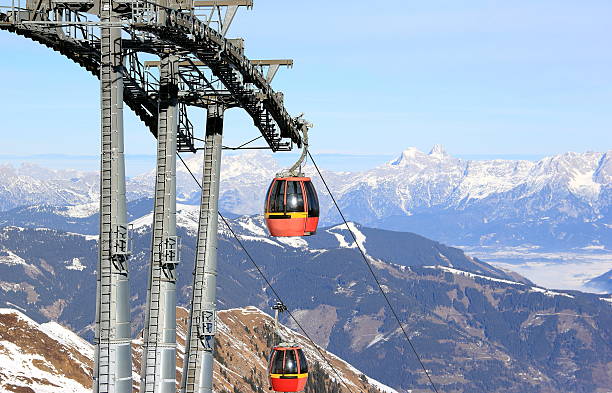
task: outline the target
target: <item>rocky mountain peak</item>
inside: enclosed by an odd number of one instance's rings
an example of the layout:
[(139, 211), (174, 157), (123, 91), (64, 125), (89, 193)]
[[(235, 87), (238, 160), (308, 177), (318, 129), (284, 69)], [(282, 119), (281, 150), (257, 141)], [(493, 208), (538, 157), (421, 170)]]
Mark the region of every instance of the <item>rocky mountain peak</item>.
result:
[(442, 144), (435, 144), (432, 148), (429, 153), (429, 156), (439, 158), (443, 158), (448, 157), (450, 156)]
[(446, 150), (443, 145), (439, 144), (435, 144), (432, 148), (428, 154), (422, 152), (415, 147), (410, 147), (403, 151), (399, 157), (389, 164), (393, 166), (403, 167), (419, 162), (425, 163), (430, 162), (432, 158), (435, 159), (442, 160), (451, 157)]
[(421, 157), (425, 157), (426, 155), (415, 147), (409, 147), (408, 149), (404, 150), (398, 158), (390, 163), (390, 165), (397, 166), (404, 166), (408, 165), (413, 161)]

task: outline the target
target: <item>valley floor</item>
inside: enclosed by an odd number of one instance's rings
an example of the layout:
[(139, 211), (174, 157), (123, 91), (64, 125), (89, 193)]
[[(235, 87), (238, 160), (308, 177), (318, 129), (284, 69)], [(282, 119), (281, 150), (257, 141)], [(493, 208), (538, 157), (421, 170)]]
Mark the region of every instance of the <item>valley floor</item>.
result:
[(483, 260), (497, 267), (516, 272), (527, 278), (540, 286), (553, 289), (576, 290), (592, 293), (600, 293), (595, 288), (584, 285), (590, 280), (612, 269), (612, 250), (582, 250), (563, 252), (551, 252), (541, 251), (536, 248), (520, 247), (501, 247), (503, 248), (457, 246), (470, 255)]

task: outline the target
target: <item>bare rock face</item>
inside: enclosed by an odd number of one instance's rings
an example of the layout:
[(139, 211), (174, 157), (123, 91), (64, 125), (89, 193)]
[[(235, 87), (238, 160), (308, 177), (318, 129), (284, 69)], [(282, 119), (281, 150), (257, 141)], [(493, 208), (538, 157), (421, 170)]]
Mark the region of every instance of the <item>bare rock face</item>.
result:
[[(84, 393), (90, 391), (92, 384), (93, 346), (59, 324), (53, 322), (38, 324), (17, 310), (0, 309), (0, 391), (26, 393)], [(268, 390), (267, 361), (274, 338), (273, 330), (274, 322), (271, 317), (254, 307), (220, 311), (214, 374), (214, 387), (216, 392), (262, 393)], [(304, 337), (281, 325), (283, 339), (301, 343), (312, 368), (306, 393), (343, 392), (395, 393), (395, 391), (366, 376), (346, 362), (321, 348), (316, 348)], [(188, 312), (185, 308), (177, 308), (178, 323), (177, 380), (181, 377)], [(135, 392), (139, 385), (139, 374), (142, 339), (135, 339), (133, 343), (133, 370)]]

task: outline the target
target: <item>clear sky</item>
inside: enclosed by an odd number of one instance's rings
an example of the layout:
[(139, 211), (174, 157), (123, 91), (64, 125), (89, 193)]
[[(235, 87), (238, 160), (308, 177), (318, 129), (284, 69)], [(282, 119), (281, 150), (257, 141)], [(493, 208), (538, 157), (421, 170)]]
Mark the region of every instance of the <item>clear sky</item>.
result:
[[(292, 114), (303, 112), (315, 125), (311, 139), (313, 153), (340, 153), (353, 155), (394, 156), (411, 145), (426, 151), (439, 142), (452, 154), (467, 156), (543, 156), (569, 151), (612, 150), (612, 2), (608, 0), (577, 1), (573, 0), (458, 1), (454, 0), (402, 1), (256, 0), (253, 10), (241, 9), (228, 36), (239, 36), (246, 39), (246, 54), (251, 58), (294, 58), (294, 69), (280, 71), (272, 86), (285, 94), (286, 105)], [(99, 148), (99, 89), (97, 79), (57, 53), (23, 38), (0, 31), (0, 116), (3, 135), (0, 155), (65, 154), (96, 156)], [(143, 125), (126, 109), (126, 152), (132, 155), (154, 155), (154, 141)], [(226, 143), (232, 146), (259, 134), (248, 117), (238, 108), (227, 112)], [(196, 112), (200, 132), (204, 112)]]

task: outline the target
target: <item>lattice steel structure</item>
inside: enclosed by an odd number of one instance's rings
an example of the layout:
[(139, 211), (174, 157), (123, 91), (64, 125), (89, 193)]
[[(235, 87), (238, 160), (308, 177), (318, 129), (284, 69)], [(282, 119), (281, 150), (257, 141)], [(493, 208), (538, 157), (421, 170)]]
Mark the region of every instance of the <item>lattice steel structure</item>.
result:
[[(127, 222), (123, 146), (123, 103), (133, 110), (158, 140), (150, 271), (148, 286), (140, 387), (142, 393), (176, 392), (176, 267), (180, 261), (180, 240), (176, 234), (176, 152), (197, 150), (193, 127), (188, 115), (188, 105), (207, 109), (207, 120), (205, 137), (201, 202), (191, 307), (181, 393), (211, 392), (216, 312), (215, 300), (217, 265), (216, 250), (217, 216), (224, 110), (238, 106), (246, 111), (272, 151), (291, 150), (294, 145), (301, 146), (306, 123), (298, 117), (291, 117), (284, 106), (282, 93), (275, 92), (270, 85), (279, 67), (292, 65), (292, 60), (250, 60), (244, 56), (244, 40), (225, 37), (239, 7), (253, 7), (253, 0), (10, 0), (0, 0), (0, 29), (24, 36), (48, 47), (72, 60), (100, 79), (101, 116), (100, 229), (96, 316), (94, 393), (132, 393), (132, 375), (129, 292), (129, 259), (131, 252), (130, 230)], [(156, 55), (160, 60), (145, 60)]]

